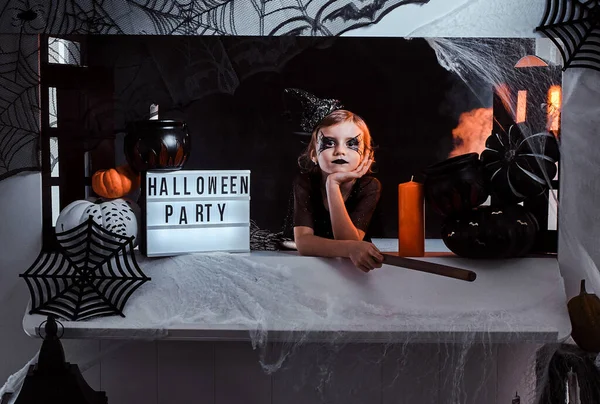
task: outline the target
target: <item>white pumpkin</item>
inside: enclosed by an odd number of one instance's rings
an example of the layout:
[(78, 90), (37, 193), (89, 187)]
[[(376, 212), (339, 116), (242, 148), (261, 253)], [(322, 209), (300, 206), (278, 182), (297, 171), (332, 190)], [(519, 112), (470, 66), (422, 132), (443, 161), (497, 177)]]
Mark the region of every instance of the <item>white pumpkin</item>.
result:
[(121, 198), (104, 201), (106, 200), (99, 199), (94, 202), (87, 200), (77, 200), (69, 204), (60, 213), (56, 225), (56, 232), (59, 233), (69, 230), (88, 220), (89, 216), (99, 225), (109, 231), (127, 237), (134, 236), (134, 246), (137, 245), (139, 230), (139, 219), (141, 211), (138, 205), (131, 200)]
[(95, 202), (87, 200), (76, 200), (63, 208), (58, 217), (56, 222), (55, 231), (59, 233), (67, 231), (75, 227), (88, 219), (88, 215), (84, 215), (85, 210)]

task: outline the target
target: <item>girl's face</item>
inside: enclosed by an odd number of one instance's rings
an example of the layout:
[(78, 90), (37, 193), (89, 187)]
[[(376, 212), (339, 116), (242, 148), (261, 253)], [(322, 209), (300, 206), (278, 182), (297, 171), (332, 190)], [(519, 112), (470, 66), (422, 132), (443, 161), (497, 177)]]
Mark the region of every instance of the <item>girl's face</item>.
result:
[(317, 134), (317, 142), (316, 146), (317, 160), (321, 170), (328, 174), (339, 172), (348, 172), (357, 168), (361, 162), (363, 157), (365, 148), (363, 139), (364, 137), (359, 127), (352, 122), (346, 121), (333, 126), (321, 128)]

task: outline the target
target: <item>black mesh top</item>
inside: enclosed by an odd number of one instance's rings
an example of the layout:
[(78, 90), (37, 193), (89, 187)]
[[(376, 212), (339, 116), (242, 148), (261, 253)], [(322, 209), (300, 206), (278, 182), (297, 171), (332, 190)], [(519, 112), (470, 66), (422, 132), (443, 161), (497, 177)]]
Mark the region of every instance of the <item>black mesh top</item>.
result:
[[(305, 173), (297, 176), (294, 181), (294, 226), (305, 226), (313, 229), (314, 235), (330, 239), (334, 238), (330, 216), (324, 204), (324, 200), (321, 188), (321, 173)], [(368, 229), (372, 216), (380, 197), (381, 187), (379, 180), (371, 176), (363, 176), (356, 181), (345, 203), (348, 214), (356, 228), (366, 232), (364, 240), (370, 241)]]

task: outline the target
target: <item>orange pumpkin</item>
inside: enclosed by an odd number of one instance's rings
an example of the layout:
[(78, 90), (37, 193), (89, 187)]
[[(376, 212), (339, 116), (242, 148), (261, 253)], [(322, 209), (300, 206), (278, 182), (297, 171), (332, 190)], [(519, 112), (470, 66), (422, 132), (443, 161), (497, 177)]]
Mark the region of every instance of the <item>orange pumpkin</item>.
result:
[(97, 170), (92, 177), (92, 188), (97, 195), (106, 198), (120, 198), (128, 194), (140, 186), (140, 178), (139, 174), (134, 173), (127, 163), (118, 167), (105, 170)]

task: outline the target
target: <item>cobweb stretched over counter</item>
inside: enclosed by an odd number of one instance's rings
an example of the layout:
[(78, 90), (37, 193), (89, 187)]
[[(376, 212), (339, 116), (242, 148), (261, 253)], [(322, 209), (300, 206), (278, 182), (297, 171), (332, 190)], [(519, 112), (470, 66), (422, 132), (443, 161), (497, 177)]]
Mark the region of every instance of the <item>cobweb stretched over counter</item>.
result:
[[(489, 384), (489, 379), (494, 378), (498, 347), (492, 343), (497, 330), (505, 330), (522, 323), (512, 317), (516, 314), (536, 311), (530, 301), (515, 299), (506, 303), (501, 310), (494, 307), (491, 300), (482, 299), (481, 305), (460, 307), (457, 303), (464, 299), (460, 294), (449, 296), (447, 304), (435, 298), (436, 290), (458, 280), (425, 275), (431, 284), (431, 295), (406, 293), (407, 288), (395, 288), (392, 282), (380, 293), (366, 293), (373, 286), (369, 280), (375, 274), (364, 274), (342, 260), (328, 259), (334, 270), (346, 274), (341, 276), (319, 278), (315, 271), (304, 277), (292, 274), (295, 267), (278, 263), (289, 262), (265, 253), (249, 258), (241, 254), (191, 254), (165, 258), (138, 258), (138, 263), (153, 280), (139, 289), (125, 307), (127, 330), (135, 329), (134, 339), (160, 339), (168, 335), (168, 328), (184, 324), (215, 325), (224, 330), (240, 329), (249, 338), (264, 372), (271, 374), (302, 369), (303, 379), (295, 381), (294, 389), (317, 389), (318, 402), (339, 402), (355, 387), (342, 384), (338, 380), (361, 379), (363, 394), (376, 394), (376, 390), (395, 391), (393, 386), (408, 378), (425, 383), (440, 379), (449, 403), (461, 403), (474, 398), (491, 397), (490, 386), (477, 388), (469, 383)], [(532, 369), (511, 370), (519, 375), (516, 384), (522, 399), (534, 395), (536, 378)], [(123, 326), (121, 317), (106, 317), (93, 320), (94, 337), (101, 338), (109, 333), (111, 327)], [(350, 327), (354, 330), (379, 330), (378, 343), (358, 344), (356, 334), (338, 331)], [(349, 285), (335, 292), (327, 293), (333, 278)], [(535, 350), (520, 352), (524, 361), (534, 362)], [(300, 259), (306, 265), (321, 259), (289, 256), (287, 260)], [(418, 390), (406, 389), (401, 394), (419, 399)], [(408, 272), (407, 282), (418, 280), (423, 274)], [(545, 330), (546, 324), (533, 322), (530, 326), (532, 330)], [(382, 385), (378, 379), (385, 366), (388, 377)], [(431, 334), (429, 343), (422, 343), (425, 331)], [(458, 331), (450, 336), (436, 330), (454, 330)], [(378, 373), (361, 376), (367, 369)], [(519, 348), (508, 347), (505, 354)], [(398, 335), (399, 328), (409, 331)], [(86, 359), (79, 361), (86, 368)], [(472, 285), (464, 282), (465, 289)]]

